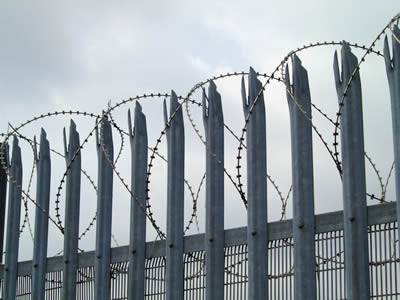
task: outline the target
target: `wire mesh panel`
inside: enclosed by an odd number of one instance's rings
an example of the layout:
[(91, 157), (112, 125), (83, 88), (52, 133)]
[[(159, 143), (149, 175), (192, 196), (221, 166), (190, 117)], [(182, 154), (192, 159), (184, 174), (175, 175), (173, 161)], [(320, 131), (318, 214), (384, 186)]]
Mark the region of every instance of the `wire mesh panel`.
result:
[(287, 239), (275, 240), (270, 242), (268, 246), (269, 260), (269, 274), (268, 278), (269, 290), (269, 299), (293, 299), (293, 288), (294, 284), (293, 279), (293, 241), (291, 237)]
[(196, 300), (205, 299), (205, 252), (201, 251), (197, 252), (185, 253), (184, 259), (185, 267), (184, 276), (185, 280), (184, 285), (184, 291), (185, 299), (190, 299)]
[(157, 300), (165, 299), (165, 257), (153, 257), (155, 258), (146, 259), (145, 266), (145, 295), (146, 299)]
[(113, 264), (111, 268), (111, 299), (127, 299), (128, 277), (128, 262), (123, 262), (121, 263)]
[(92, 300), (94, 299), (94, 267), (88, 267), (86, 268), (80, 268), (77, 273), (77, 288), (76, 286), (77, 299), (81, 300), (85, 299)]
[(230, 299), (246, 299), (247, 295), (248, 279), (248, 270), (247, 249), (247, 245), (239, 245), (225, 248), (225, 298)]
[(317, 234), (316, 239), (316, 253), (317, 275), (317, 294), (319, 299), (345, 299), (344, 261), (344, 256), (343, 231), (333, 231), (331, 232)]
[[(45, 299), (50, 300), (61, 299), (62, 278), (62, 274), (61, 270), (56, 272), (50, 272), (46, 274), (45, 291)], [(18, 277), (17, 282), (17, 299), (22, 300), (28, 300), (32, 299), (31, 295), (32, 289), (32, 275), (22, 276)]]
[(398, 270), (400, 270), (397, 223), (387, 223), (385, 224), (379, 224), (370, 227), (369, 240), (370, 272), (371, 298), (378, 299), (398, 299), (400, 295), (399, 285), (400, 281)]
[(24, 276), (22, 277), (18, 277), (17, 282), (17, 299), (26, 300), (31, 299), (31, 290), (32, 286), (31, 285), (32, 283), (31, 276)]
[[(388, 222), (383, 224), (369, 225), (369, 232), (370, 282), (372, 299), (400, 299), (400, 256), (398, 242), (397, 222)], [(322, 300), (346, 299), (344, 271), (344, 243), (343, 230), (340, 229), (316, 234), (317, 297)], [(294, 298), (294, 284), (293, 239), (291, 237), (268, 241), (268, 267), (269, 273), (265, 283), (269, 285), (269, 299), (289, 300)], [(248, 279), (247, 245), (233, 245), (225, 248), (225, 299), (247, 299)], [(184, 289), (185, 299), (196, 300), (205, 299), (205, 280), (206, 272), (204, 251), (186, 252), (184, 258)], [(145, 260), (145, 299), (160, 300), (165, 299), (165, 257), (152, 257)], [(112, 263), (111, 284), (111, 299), (127, 299), (128, 275), (128, 262)], [(94, 267), (87, 267), (78, 269), (77, 280), (77, 300), (94, 300)], [(46, 299), (50, 300), (61, 299), (62, 283), (62, 265), (59, 271), (46, 273)], [(17, 289), (17, 299), (24, 300), (31, 299), (32, 282), (31, 275), (18, 276)], [(0, 292), (4, 282), (0, 281)]]
[(61, 299), (62, 295), (62, 279), (63, 275), (61, 270), (57, 272), (53, 272), (49, 273), (46, 274), (46, 286), (45, 284), (46, 291), (45, 295), (46, 299), (50, 300)]

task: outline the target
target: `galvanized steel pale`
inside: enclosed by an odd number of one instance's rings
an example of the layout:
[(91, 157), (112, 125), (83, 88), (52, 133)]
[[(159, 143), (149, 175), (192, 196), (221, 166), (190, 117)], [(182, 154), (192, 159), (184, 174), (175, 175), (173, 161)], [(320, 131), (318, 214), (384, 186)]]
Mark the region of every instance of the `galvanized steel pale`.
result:
[(168, 155), (168, 176), (167, 199), (167, 225), (166, 248), (166, 300), (184, 300), (184, 282), (183, 278), (184, 274), (183, 258), (184, 222), (184, 172), (185, 150), (184, 128), (183, 119), (182, 108), (179, 104), (177, 96), (174, 91), (171, 91), (170, 106), (170, 113), (168, 118), (166, 103), (164, 101), (164, 116), (166, 127)]
[(133, 194), (131, 198), (129, 253), (128, 300), (138, 300), (144, 298), (145, 290), (145, 280), (146, 234), (146, 204), (148, 192), (147, 175), (148, 141), (147, 135), (146, 118), (139, 103), (136, 103), (134, 119), (134, 127), (132, 131), (132, 125), (130, 111), (128, 114), (132, 164), (131, 169), (131, 187)]
[(203, 91), (203, 121), (205, 129), (206, 141), (206, 229), (204, 242), (205, 246), (206, 266), (205, 264), (206, 276), (206, 299), (213, 300), (224, 299), (224, 195), (224, 126), (221, 97), (217, 90), (215, 83), (211, 80), (208, 91), (208, 97)]
[[(267, 224), (268, 220), (267, 207), (267, 184), (266, 180), (267, 170), (266, 135), (266, 124), (264, 98), (262, 88), (262, 84), (257, 78), (256, 72), (250, 67), (248, 82), (248, 98), (246, 95), (244, 84), (242, 86), (243, 107), (245, 118), (249, 118), (246, 134), (247, 156), (247, 198), (248, 202), (247, 217), (247, 232), (249, 268), (249, 280), (248, 297), (251, 299), (267, 299), (268, 291), (268, 286), (265, 282), (268, 268), (267, 253)], [(249, 115), (251, 110), (251, 117)]]
[(295, 299), (302, 300), (311, 300), (316, 299), (315, 252), (315, 227), (314, 204), (313, 163), (313, 155), (311, 117), (311, 99), (307, 72), (297, 55), (293, 55), (292, 60), (292, 65), (293, 79), (292, 86), (290, 86), (290, 75), (286, 67), (286, 73), (287, 101), (288, 101), (290, 117), (291, 137), (292, 169), (293, 205), (293, 231), (294, 249)]
[(110, 122), (106, 116), (102, 117), (100, 131), (100, 137), (96, 134), (99, 139), (97, 146), (99, 167), (98, 180), (97, 206), (96, 239), (96, 254), (94, 268), (95, 266), (95, 289), (94, 294), (96, 300), (106, 300), (110, 299), (111, 290), (111, 269), (110, 265), (111, 259), (111, 236), (112, 214), (113, 182), (113, 167), (114, 159), (112, 133)]
[(18, 255), (19, 251), (19, 232), (21, 209), (22, 187), (22, 171), (21, 150), (19, 144), (18, 138), (14, 136), (12, 149), (12, 153), (10, 170), (8, 206), (7, 218), (6, 239), (6, 248), (4, 272), (5, 274), (4, 281), (5, 287), (3, 291), (3, 300), (14, 300), (16, 296), (17, 278)]
[(397, 205), (398, 219), (400, 219), (400, 62), (400, 44), (399, 40), (400, 34), (400, 30), (398, 26), (394, 24), (393, 28), (392, 41), (392, 59), (390, 53), (388, 39), (389, 38), (385, 37), (384, 48), (384, 55), (386, 66), (386, 71), (388, 79), (391, 101), (392, 127), (393, 137), (394, 159), (395, 184)]
[[(0, 263), (4, 262), (3, 261), (3, 253), (4, 241), (5, 221), (6, 202), (7, 186), (7, 175), (5, 169), (0, 164)], [(4, 158), (8, 158), (8, 144), (0, 143), (0, 156)], [(8, 159), (4, 159), (7, 161), (8, 163)]]
[(70, 125), (68, 147), (67, 143), (65, 128), (63, 132), (64, 139), (65, 159), (68, 169), (66, 181), (65, 216), (65, 224), (69, 224), (64, 229), (64, 242), (63, 265), (63, 279), (62, 294), (64, 300), (73, 300), (76, 296), (76, 287), (78, 264), (78, 249), (79, 227), (79, 221), (81, 186), (81, 155), (80, 148), (79, 133), (77, 132), (75, 123), (71, 120)]
[[(361, 300), (370, 298), (369, 286), (368, 263), (368, 239), (365, 167), (363, 125), (362, 100), (360, 75), (357, 67), (358, 63), (357, 57), (352, 53), (348, 44), (344, 43), (342, 47), (341, 56), (341, 73), (340, 75), (337, 54), (335, 52), (334, 61), (334, 70), (335, 80), (339, 104), (344, 104), (340, 117), (341, 123), (342, 175), (344, 218), (344, 227), (346, 275), (347, 289), (346, 297), (350, 300)], [(352, 78), (351, 85), (348, 84)]]
[(35, 157), (37, 168), (37, 177), (36, 200), (39, 205), (35, 211), (35, 221), (34, 244), (32, 272), (32, 295), (33, 299), (45, 299), (45, 282), (47, 257), (48, 235), (48, 218), (50, 194), (51, 172), (50, 147), (46, 136), (46, 132), (42, 129), (40, 139), (40, 151), (37, 155), (36, 144), (36, 138), (35, 141)]

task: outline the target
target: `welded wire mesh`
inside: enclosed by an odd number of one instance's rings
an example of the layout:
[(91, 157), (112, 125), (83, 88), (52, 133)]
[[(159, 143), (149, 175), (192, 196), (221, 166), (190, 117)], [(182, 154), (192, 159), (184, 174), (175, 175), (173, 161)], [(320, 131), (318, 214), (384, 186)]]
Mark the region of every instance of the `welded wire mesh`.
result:
[[(369, 226), (370, 285), (372, 299), (400, 299), (400, 257), (398, 239), (397, 221)], [(343, 229), (328, 232), (318, 233), (316, 239), (317, 291), (318, 299), (345, 299), (344, 254)], [(293, 252), (293, 238), (286, 238), (268, 241), (268, 252), (269, 274), (266, 283), (269, 287), (269, 299), (294, 299)], [(247, 245), (235, 245), (225, 248), (225, 299), (247, 299)], [(197, 300), (205, 299), (205, 251), (189, 252), (184, 255), (185, 276), (184, 287), (185, 299)], [(153, 257), (146, 259), (145, 267), (145, 287), (146, 299), (157, 300), (165, 299), (165, 257)], [(128, 273), (128, 262), (112, 264), (111, 299), (127, 299)], [(77, 300), (94, 300), (94, 267), (79, 268), (77, 287)], [(62, 283), (62, 270), (46, 274), (46, 299), (52, 300), (61, 299)], [(18, 277), (17, 288), (17, 299), (26, 300), (31, 299), (31, 275)], [(0, 290), (3, 284), (0, 280)]]

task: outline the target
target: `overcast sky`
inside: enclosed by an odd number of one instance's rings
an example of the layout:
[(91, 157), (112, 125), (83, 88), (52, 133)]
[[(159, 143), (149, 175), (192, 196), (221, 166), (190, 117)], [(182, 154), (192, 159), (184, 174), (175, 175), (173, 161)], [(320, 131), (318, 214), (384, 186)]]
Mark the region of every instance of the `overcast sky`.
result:
[[(270, 74), (288, 52), (309, 42), (343, 40), (369, 45), (381, 29), (400, 9), (399, 1), (250, 1), (81, 1), (17, 1), (5, 0), (0, 2), (0, 97), (2, 105), (0, 130), (6, 133), (8, 123), (16, 125), (33, 116), (56, 110), (77, 110), (98, 113), (112, 103), (143, 93), (165, 93), (173, 89), (180, 95), (185, 95), (196, 82), (221, 73), (247, 70), (251, 66), (261, 73)], [(383, 59), (372, 55), (362, 67), (363, 99), (366, 151), (374, 158), (385, 178), (389, 171), (393, 156), (392, 152), (390, 102)], [(291, 173), (288, 113), (285, 91), (282, 85), (274, 83), (266, 91), (268, 138), (268, 170), (280, 187), (286, 194), (291, 184)], [(312, 100), (334, 118), (337, 107), (332, 68), (333, 52), (340, 47), (323, 47), (298, 54), (309, 73)], [(342, 209), (340, 180), (334, 165), (318, 139), (314, 134), (315, 205), (317, 213)], [(240, 77), (216, 82), (222, 97), (225, 121), (238, 134), (244, 123), (240, 94)], [(186, 144), (186, 176), (196, 190), (204, 170), (204, 148), (195, 135), (191, 125), (185, 116)], [(129, 196), (115, 179), (113, 232), (119, 244), (128, 244)], [(166, 163), (156, 160), (150, 195), (155, 215), (160, 225), (165, 229), (166, 183)], [(60, 117), (38, 122), (21, 131), (28, 136), (38, 135), (41, 125), (48, 131), (51, 147), (62, 152), (62, 128), (68, 125), (69, 117)], [(226, 180), (226, 227), (244, 226), (246, 218), (244, 207), (231, 183)], [(161, 99), (142, 102), (149, 129), (149, 145), (153, 146), (162, 128)], [(82, 207), (80, 225), (83, 231), (95, 212), (96, 195), (83, 178)], [(51, 212), (53, 216), (56, 190), (65, 168), (64, 160), (53, 155)], [(90, 141), (83, 151), (84, 168), (96, 179), (97, 165), (94, 141)], [(234, 175), (237, 143), (226, 131), (226, 168)], [(281, 207), (277, 194), (269, 184), (269, 220), (279, 220)], [(54, 226), (50, 225), (49, 256), (62, 249), (62, 237)], [(316, 124), (331, 145), (333, 127), (313, 111)], [(125, 178), (130, 182), (129, 163), (129, 145), (125, 140), (124, 152), (118, 165)], [(27, 186), (33, 155), (28, 146), (22, 143), (24, 154), (24, 186)], [(31, 240), (27, 229), (21, 236), (21, 259), (31, 258)], [(75, 117), (82, 139), (94, 124), (93, 119)], [(132, 103), (117, 110), (114, 116), (122, 128), (127, 129), (126, 109), (134, 107)], [(379, 194), (377, 179), (367, 165), (368, 191)], [(80, 247), (87, 250), (94, 248), (94, 227), (87, 238), (80, 242)], [(204, 231), (204, 188), (199, 199), (200, 232)], [(203, 131), (200, 108), (193, 107), (192, 111), (199, 128)], [(191, 201), (188, 192), (185, 200), (186, 221), (191, 213)], [(388, 200), (393, 200), (393, 179), (389, 185)], [(118, 133), (114, 132), (116, 149), (121, 143)], [(148, 225), (148, 239), (154, 239), (154, 233)], [(29, 205), (31, 211), (30, 218), (33, 225), (33, 206)], [(164, 140), (160, 153), (166, 155)], [(376, 49), (381, 50), (383, 45), (381, 40)], [(359, 58), (363, 52), (354, 49)], [(287, 217), (291, 216), (290, 200)], [(198, 232), (194, 226), (190, 233)], [(193, 96), (200, 101), (198, 93)]]

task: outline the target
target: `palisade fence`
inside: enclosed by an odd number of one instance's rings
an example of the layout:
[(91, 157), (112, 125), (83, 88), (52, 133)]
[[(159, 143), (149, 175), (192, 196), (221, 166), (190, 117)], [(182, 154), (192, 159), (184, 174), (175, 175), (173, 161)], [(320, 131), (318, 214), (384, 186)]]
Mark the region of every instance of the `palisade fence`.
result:
[[(174, 94), (151, 94), (128, 99), (108, 108), (100, 116), (79, 112), (54, 112), (31, 119), (7, 133), (1, 147), (0, 200), (1, 252), (6, 229), (5, 261), (1, 268), (0, 286), (2, 299), (175, 299), (400, 299), (400, 265), (398, 217), (400, 210), (400, 202), (389, 202), (366, 191), (365, 161), (373, 163), (364, 151), (361, 84), (359, 69), (368, 54), (384, 56), (390, 91), (392, 112), (396, 198), (400, 195), (400, 30), (395, 23), (400, 19), (398, 14), (385, 27), (369, 47), (343, 42), (328, 42), (311, 44), (290, 52), (271, 75), (256, 73), (251, 67), (248, 73), (232, 73), (201, 82), (184, 98)], [(55, 217), (49, 212), (52, 149), (43, 129), (38, 143), (20, 134), (21, 128), (39, 119), (66, 113), (96, 117), (96, 125), (90, 134), (96, 137), (98, 160), (96, 232), (95, 251), (78, 253), (81, 175), (88, 176), (81, 166), (81, 150), (88, 140), (81, 141), (76, 124), (71, 120), (68, 140), (64, 131), (66, 169), (56, 196), (57, 213)], [(267, 169), (265, 104), (263, 90), (273, 79), (285, 84), (290, 117), (291, 143), (293, 219), (267, 223)], [(333, 151), (327, 144), (312, 121), (311, 110), (315, 109), (323, 114), (311, 101), (307, 72), (296, 53), (311, 47), (342, 44), (340, 72), (338, 54), (334, 55), (334, 71), (338, 101), (338, 111), (334, 125)], [(185, 150), (183, 111), (184, 106), (190, 122), (205, 145), (206, 165), (206, 228), (204, 234), (185, 236), (184, 211), (184, 188), (187, 183), (184, 172)], [(343, 212), (314, 215), (314, 196), (312, 131), (324, 142), (341, 175), (343, 187)], [(221, 99), (215, 82), (220, 78), (242, 75), (242, 94), (245, 125), (240, 136), (236, 136), (239, 143), (236, 180), (224, 168), (224, 130), (229, 129), (224, 122)], [(148, 194), (148, 185), (154, 159), (158, 155), (157, 148), (163, 136), (167, 139), (168, 186), (167, 193), (167, 226), (164, 234), (153, 217)], [(131, 196), (130, 241), (128, 246), (111, 248), (111, 222), (114, 178), (119, 179)], [(147, 97), (164, 97), (170, 99), (169, 112), (164, 100), (165, 127), (155, 147), (149, 149), (145, 115), (138, 100)], [(247, 227), (224, 230), (224, 176), (232, 181), (247, 209)], [(33, 261), (18, 262), (21, 210), (27, 201), (36, 204)], [(21, 138), (32, 144), (37, 171), (36, 196), (34, 200), (22, 186)], [(115, 168), (115, 162), (120, 155), (114, 151), (112, 128), (129, 137), (131, 148), (131, 183), (127, 184)], [(64, 234), (63, 255), (47, 257), (47, 246), (49, 221)], [(133, 124), (128, 112), (129, 130), (125, 132), (115, 124), (111, 114), (113, 109), (136, 100)], [(189, 104), (202, 105), (205, 140), (200, 134), (190, 114)], [(392, 33), (392, 59), (386, 37), (383, 55), (373, 48), (388, 29)], [(59, 198), (65, 184), (65, 228), (59, 218)], [(161, 240), (146, 243), (146, 225), (149, 221)], [(247, 157), (247, 192), (242, 191), (243, 181), (240, 170), (242, 157)], [(198, 88), (203, 88), (202, 103), (191, 100), (191, 94)], [(364, 49), (365, 53), (360, 60), (351, 52), (352, 47)], [(377, 199), (381, 204), (367, 207), (366, 198)], [(8, 140), (13, 137), (11, 159), (8, 154)], [(6, 191), (8, 185), (7, 223), (5, 227)], [(287, 62), (290, 57), (291, 61), (291, 79)], [(193, 224), (196, 213), (195, 208), (189, 225)], [(266, 78), (266, 84), (261, 82), (260, 77)], [(208, 83), (208, 93), (203, 87)]]

